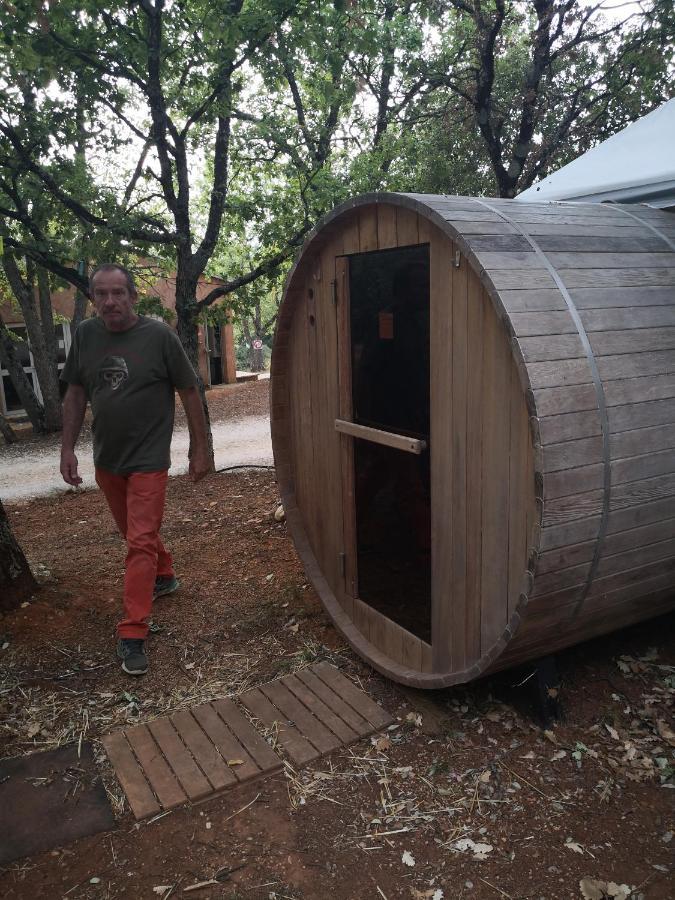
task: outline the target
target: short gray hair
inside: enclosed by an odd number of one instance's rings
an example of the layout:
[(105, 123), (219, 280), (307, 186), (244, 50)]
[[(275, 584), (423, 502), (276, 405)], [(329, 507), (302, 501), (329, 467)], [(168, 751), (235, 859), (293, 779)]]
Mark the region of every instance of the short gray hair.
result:
[(95, 277), (99, 272), (118, 271), (122, 272), (125, 277), (129, 292), (133, 295), (137, 295), (137, 290), (134, 278), (130, 270), (118, 263), (102, 263), (93, 270), (89, 276), (89, 282), (90, 290), (93, 286), (93, 281)]

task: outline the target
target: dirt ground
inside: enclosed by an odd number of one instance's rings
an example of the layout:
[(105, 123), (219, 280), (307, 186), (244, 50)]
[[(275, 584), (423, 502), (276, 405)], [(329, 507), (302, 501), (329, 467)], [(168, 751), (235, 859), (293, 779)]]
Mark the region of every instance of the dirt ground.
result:
[[(544, 731), (530, 705), (531, 669), (505, 673), (464, 688), (428, 693), (407, 691), (374, 673), (343, 644), (306, 580), (284, 523), (273, 519), (279, 497), (272, 470), (217, 474), (195, 487), (184, 475), (171, 479), (163, 533), (175, 556), (182, 590), (156, 603), (148, 676), (134, 681), (122, 673), (113, 655), (113, 637), (122, 591), (123, 547), (98, 491), (87, 491), (6, 504), (13, 526), (42, 585), (30, 603), (0, 621), (0, 758), (32, 753), (84, 738), (93, 741), (118, 828), (1, 868), (0, 897), (27, 900), (191, 897), (316, 900), (483, 898), (672, 898), (675, 820), (673, 702), (675, 695), (675, 615), (656, 620), (558, 654), (564, 719)], [(203, 700), (235, 694), (321, 659), (331, 660), (398, 718), (393, 728), (296, 772), (288, 767), (285, 773), (137, 826), (97, 742), (101, 735), (128, 722), (139, 723)], [(243, 385), (214, 403), (214, 418), (259, 412), (264, 388)]]

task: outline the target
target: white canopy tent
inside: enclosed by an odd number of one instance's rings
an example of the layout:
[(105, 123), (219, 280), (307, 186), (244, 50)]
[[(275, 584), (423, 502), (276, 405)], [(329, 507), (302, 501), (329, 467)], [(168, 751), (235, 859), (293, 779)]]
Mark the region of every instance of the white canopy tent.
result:
[(597, 202), (645, 203), (658, 208), (675, 210), (675, 97), (658, 108), (518, 195), (515, 199), (526, 202), (559, 200)]

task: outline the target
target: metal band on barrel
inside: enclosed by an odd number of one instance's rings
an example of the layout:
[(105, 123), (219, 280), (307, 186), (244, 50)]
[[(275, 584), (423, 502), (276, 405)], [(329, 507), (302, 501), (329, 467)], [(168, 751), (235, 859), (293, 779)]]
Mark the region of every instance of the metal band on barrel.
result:
[(526, 239), (553, 279), (566, 303), (571, 317), (577, 329), (592, 375), (598, 407), (602, 436), (603, 460), (603, 500), (601, 516), (591, 566), (581, 595), (574, 609), (573, 615), (578, 615), (589, 592), (599, 564), (602, 546), (607, 530), (610, 506), (611, 478), (610, 434), (604, 389), (587, 333), (575, 304), (562, 280), (544, 252), (533, 237), (506, 214), (482, 199), (474, 198), (477, 202), (490, 210), (510, 225)]

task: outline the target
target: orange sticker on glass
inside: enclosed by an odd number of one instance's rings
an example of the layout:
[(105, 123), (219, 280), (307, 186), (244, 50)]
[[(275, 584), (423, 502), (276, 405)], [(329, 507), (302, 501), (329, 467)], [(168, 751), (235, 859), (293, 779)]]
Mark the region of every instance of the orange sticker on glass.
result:
[(394, 337), (394, 317), (393, 313), (380, 311), (378, 316), (379, 320), (379, 338), (385, 340), (392, 340)]

